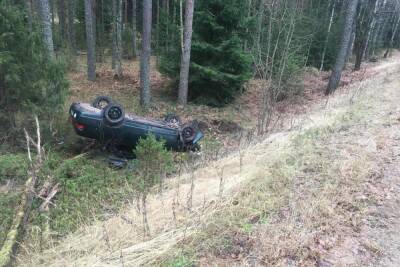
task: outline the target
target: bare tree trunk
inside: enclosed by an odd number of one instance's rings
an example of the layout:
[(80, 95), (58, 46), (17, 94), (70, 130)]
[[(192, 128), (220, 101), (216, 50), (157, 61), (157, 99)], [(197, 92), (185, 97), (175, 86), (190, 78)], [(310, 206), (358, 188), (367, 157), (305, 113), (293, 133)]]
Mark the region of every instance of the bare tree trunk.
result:
[[(361, 2), (360, 14), (357, 18), (357, 21), (358, 25), (356, 30), (355, 45), (355, 58), (354, 71), (359, 71), (361, 68), (361, 66), (363, 58), (363, 53), (365, 49), (367, 42), (367, 36), (371, 26), (368, 22), (370, 16), (368, 6), (366, 3), (364, 8), (361, 6), (365, 3)], [(367, 34), (365, 34), (365, 31), (367, 31)]]
[(128, 1), (126, 0), (124, 0), (124, 10), (123, 8), (124, 14), (124, 22), (122, 23), (127, 24), (128, 24)]
[(93, 81), (97, 80), (96, 79), (96, 58), (95, 47), (96, 45), (95, 34), (94, 27), (95, 29), (94, 21), (93, 16), (94, 18), (92, 0), (85, 0), (85, 20), (86, 32), (87, 54), (87, 68), (88, 80)]
[(136, 0), (132, 0), (132, 37), (133, 57), (136, 58), (137, 56), (137, 43), (136, 39), (137, 31), (137, 10), (137, 4)]
[(32, 0), (26, 0), (26, 5), (28, 20), (28, 28), (30, 33), (32, 33), (33, 25), (33, 16), (32, 12), (33, 14), (32, 7)]
[[(100, 0), (100, 2), (99, 7), (97, 7), (93, 10), (97, 10), (98, 15), (99, 17), (99, 22), (94, 22), (95, 27), (95, 31), (98, 31), (97, 41), (98, 39), (97, 45), (98, 49), (96, 50), (97, 52), (96, 56), (97, 62), (104, 62), (104, 52), (105, 48), (104, 39), (105, 32), (104, 23), (104, 0)], [(96, 15), (94, 17), (94, 19), (96, 19)]]
[(141, 89), (140, 102), (142, 106), (146, 108), (149, 106), (151, 97), (150, 72), (151, 43), (152, 14), (152, 1), (145, 0), (143, 3), (143, 25), (142, 42), (142, 46), (140, 68), (140, 79)]
[(157, 66), (158, 64), (160, 50), (159, 52), (160, 31), (160, 8), (161, 6), (160, 1), (162, 0), (156, 0), (156, 11), (157, 9), (156, 17), (157, 15), (156, 22), (156, 30), (155, 51), (156, 49), (155, 53), (157, 56)]
[(181, 50), (183, 54), (183, 37), (184, 39), (183, 34), (183, 5), (182, 1), (184, 0), (179, 0), (180, 2), (179, 1), (180, 7), (179, 5), (180, 9), (180, 38)]
[(337, 88), (339, 84), (341, 77), (342, 72), (345, 65), (346, 56), (349, 44), (351, 40), (351, 36), (353, 27), (353, 24), (358, 4), (358, 0), (350, 0), (348, 4), (345, 24), (340, 47), (339, 52), (337, 56), (336, 62), (329, 81), (328, 86), (325, 92), (326, 95), (333, 93)]
[(117, 55), (117, 24), (116, 20), (117, 14), (117, 1), (120, 1), (118, 0), (112, 0), (112, 69), (114, 70), (116, 69)]
[(43, 41), (48, 52), (48, 54), (50, 58), (54, 58), (54, 49), (53, 38), (51, 22), (50, 11), (49, 0), (39, 0), (39, 2), (41, 17), (42, 31)]
[(74, 55), (75, 53), (76, 55), (76, 38), (75, 23), (76, 4), (75, 0), (68, 0), (68, 37), (70, 48)]
[(117, 7), (116, 26), (116, 38), (117, 44), (116, 49), (117, 47), (116, 54), (117, 58), (116, 62), (115, 75), (119, 78), (123, 77), (122, 76), (122, 23), (123, 25), (122, 18), (122, 0), (117, 0)]
[[(52, 29), (54, 33), (55, 27), (55, 1), (57, 0), (49, 0), (50, 7), (52, 28)], [(33, 0), (34, 4), (36, 1), (36, 5), (40, 5), (37, 0)], [(37, 10), (40, 10), (40, 6), (39, 9)], [(54, 39), (56, 39), (55, 37)]]
[(331, 30), (331, 28), (333, 23), (334, 13), (335, 15), (336, 0), (333, 0), (332, 7), (332, 9), (331, 14), (327, 31), (327, 35), (325, 40), (324, 47), (321, 59), (320, 71), (322, 71), (323, 70), (325, 57), (327, 47)]
[(263, 21), (264, 15), (264, 11), (265, 5), (264, 0), (258, 0), (260, 1), (259, 4), (258, 12), (259, 12), (257, 20), (257, 27), (256, 38), (256, 42), (257, 50), (258, 54), (261, 54), (261, 40)]
[[(388, 20), (387, 19), (385, 15), (379, 15), (376, 22), (377, 26), (371, 39), (372, 39), (372, 44), (371, 42), (369, 51), (370, 50), (369, 54), (372, 54), (372, 56), (375, 56), (376, 45), (378, 40), (385, 28)], [(384, 11), (386, 8), (387, 0), (382, 0), (382, 2), (379, 8), (379, 11)]]
[[(246, 1), (248, 9), (247, 10), (247, 17), (251, 18), (249, 17), (251, 17), (252, 4), (252, 0), (248, 0)], [(246, 38), (244, 42), (244, 49), (247, 53), (248, 51), (248, 38)], [(246, 35), (250, 34), (249, 33), (249, 27), (246, 27)]]
[(58, 3), (58, 10), (59, 24), (61, 39), (64, 40), (66, 39), (66, 23), (65, 8), (65, 4), (64, 0), (59, 0)]
[(352, 55), (353, 51), (354, 44), (355, 40), (355, 33), (356, 25), (357, 24), (353, 23), (353, 27), (352, 31), (351, 40), (349, 44), (348, 49), (346, 53), (346, 57), (345, 64), (349, 61)]
[(380, 4), (380, 0), (376, 0), (374, 8), (373, 16), (372, 17), (371, 24), (369, 29), (367, 38), (365, 48), (364, 46), (363, 57), (365, 59), (369, 58), (368, 57), (367, 53), (369, 45), (371, 40), (371, 36), (375, 29), (377, 12)]
[(187, 104), (188, 92), (188, 83), (190, 64), (191, 45), (192, 39), (192, 32), (193, 32), (192, 28), (193, 20), (194, 4), (194, 0), (187, 0), (186, 3), (185, 14), (184, 37), (184, 43), (183, 52), (181, 58), (180, 80), (179, 87), (178, 103), (184, 106)]
[(391, 49), (393, 46), (394, 39), (396, 35), (400, 21), (400, 15), (399, 15), (394, 26), (394, 28), (392, 32), (391, 37), (388, 48), (387, 49), (384, 55), (384, 58), (387, 58), (389, 54)]

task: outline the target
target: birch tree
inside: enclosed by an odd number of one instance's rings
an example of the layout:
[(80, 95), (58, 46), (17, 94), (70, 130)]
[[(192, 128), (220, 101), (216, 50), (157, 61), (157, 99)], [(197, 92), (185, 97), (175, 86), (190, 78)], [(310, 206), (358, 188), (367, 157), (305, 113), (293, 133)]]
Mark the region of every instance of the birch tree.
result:
[(146, 108), (149, 106), (151, 97), (150, 72), (151, 43), (152, 14), (152, 1), (144, 0), (143, 3), (143, 21), (142, 42), (142, 46), (140, 66), (140, 83), (141, 87), (140, 102), (141, 105)]
[(94, 21), (93, 16), (94, 18), (93, 9), (93, 4), (92, 0), (85, 0), (84, 5), (85, 3), (85, 24), (86, 32), (87, 54), (87, 70), (88, 80), (93, 81), (97, 80), (96, 79), (96, 63), (95, 44), (96, 46), (95, 34), (94, 27), (95, 29)]
[(350, 0), (348, 3), (344, 28), (342, 35), (342, 39), (334, 68), (333, 68), (331, 76), (329, 81), (328, 86), (325, 92), (326, 95), (333, 93), (339, 85), (343, 69), (345, 65), (346, 56), (352, 33), (354, 19), (356, 14), (357, 7), (359, 0)]
[(179, 86), (178, 103), (184, 106), (187, 104), (188, 92), (188, 83), (190, 64), (191, 43), (192, 41), (192, 32), (194, 5), (194, 0), (186, 0), (185, 14), (184, 37), (184, 44), (181, 58), (181, 62), (180, 79)]
[(51, 58), (54, 58), (54, 51), (53, 36), (51, 22), (49, 0), (39, 0), (39, 6), (40, 10), (41, 18), (42, 31), (43, 41), (47, 50), (48, 54)]

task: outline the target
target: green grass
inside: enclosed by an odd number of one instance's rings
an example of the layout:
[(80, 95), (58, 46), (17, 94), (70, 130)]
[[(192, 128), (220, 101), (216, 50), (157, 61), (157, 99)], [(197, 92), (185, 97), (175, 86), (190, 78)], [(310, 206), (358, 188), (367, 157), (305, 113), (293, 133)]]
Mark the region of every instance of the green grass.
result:
[(15, 180), (16, 182), (20, 182), (24, 180), (27, 174), (27, 158), (26, 154), (21, 154), (1, 153), (0, 158), (0, 185), (4, 183), (8, 180)]
[[(117, 170), (110, 168), (105, 158), (97, 154), (104, 154), (94, 151), (85, 157), (80, 157), (68, 159), (69, 153), (57, 151), (47, 151), (47, 158), (39, 176), (39, 190), (46, 180), (51, 179), (53, 184), (59, 183), (61, 190), (54, 200), (54, 205), (51, 205), (49, 214), (40, 213), (37, 209), (42, 201), (35, 199), (30, 218), (33, 225), (42, 226), (45, 216), (50, 216), (51, 230), (59, 235), (64, 235), (74, 231), (84, 223), (90, 223), (90, 221), (118, 210), (125, 200), (133, 198), (132, 191), (130, 186), (134, 177), (133, 173), (129, 169)], [(0, 244), (3, 239), (13, 218), (14, 207), (18, 202), (19, 193), (27, 177), (27, 171), (28, 167), (26, 154), (20, 153), (3, 153), (0, 157), (0, 186), (5, 185), (8, 180), (14, 180), (17, 188), (7, 193), (0, 191)]]
[[(60, 235), (64, 235), (74, 231), (84, 224), (96, 219), (101, 219), (101, 216), (115, 212), (120, 208), (124, 200), (133, 197), (130, 185), (134, 176), (127, 170), (115, 170), (109, 167), (106, 161), (100, 157), (93, 155), (66, 160), (56, 153), (51, 154), (42, 171), (42, 177), (49, 175), (53, 177), (55, 183), (59, 183), (62, 191), (57, 194), (54, 205), (50, 210), (50, 221), (51, 229)], [(41, 222), (42, 216), (38, 215), (35, 220), (37, 224)]]
[(20, 195), (21, 194), (15, 193), (6, 194), (0, 193), (0, 247), (1, 247), (4, 241), (7, 234), (8, 230), (11, 225), (12, 222), (15, 209), (14, 208), (18, 204), (18, 200)]

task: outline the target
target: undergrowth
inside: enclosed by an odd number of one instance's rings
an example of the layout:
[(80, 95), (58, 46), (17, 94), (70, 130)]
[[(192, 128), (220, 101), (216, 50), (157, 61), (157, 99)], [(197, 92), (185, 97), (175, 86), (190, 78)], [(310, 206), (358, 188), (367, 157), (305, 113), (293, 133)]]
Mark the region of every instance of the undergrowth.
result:
[[(79, 157), (68, 159), (64, 159), (60, 154), (52, 153), (48, 157), (45, 167), (43, 168), (41, 177), (51, 177), (54, 183), (60, 183), (61, 191), (57, 194), (55, 203), (50, 210), (50, 224), (52, 230), (61, 236), (74, 231), (82, 225), (96, 219), (100, 219), (110, 213), (116, 212), (123, 202), (131, 193), (129, 185), (133, 177), (128, 175), (123, 171), (110, 168), (106, 162), (92, 155)], [(44, 215), (37, 213), (34, 222), (41, 224)], [(35, 206), (39, 205), (39, 201), (37, 201)]]

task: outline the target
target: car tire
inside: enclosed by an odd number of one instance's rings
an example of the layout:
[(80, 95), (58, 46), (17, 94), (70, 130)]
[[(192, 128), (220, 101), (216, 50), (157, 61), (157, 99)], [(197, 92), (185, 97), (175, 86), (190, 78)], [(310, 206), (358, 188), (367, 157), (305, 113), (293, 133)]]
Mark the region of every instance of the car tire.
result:
[(197, 143), (193, 145), (190, 149), (191, 152), (200, 152), (201, 150), (201, 145)]
[(165, 122), (169, 124), (174, 124), (181, 125), (182, 123), (181, 118), (177, 115), (172, 113), (165, 115), (164, 122)]
[(121, 125), (123, 122), (125, 118), (125, 113), (124, 109), (121, 105), (113, 103), (112, 103), (108, 105), (103, 109), (103, 118), (106, 124), (113, 127), (117, 127)]
[(93, 102), (92, 101), (92, 106), (99, 109), (103, 109), (113, 102), (111, 98), (107, 96), (97, 96)]
[(191, 142), (195, 139), (196, 135), (196, 129), (192, 125), (188, 125), (183, 128), (181, 134), (182, 134), (182, 138), (185, 143), (189, 143)]

